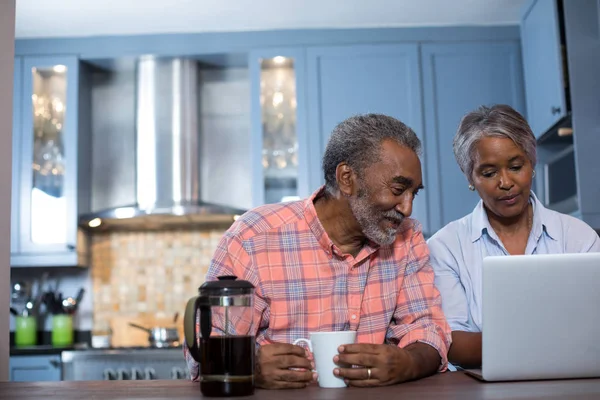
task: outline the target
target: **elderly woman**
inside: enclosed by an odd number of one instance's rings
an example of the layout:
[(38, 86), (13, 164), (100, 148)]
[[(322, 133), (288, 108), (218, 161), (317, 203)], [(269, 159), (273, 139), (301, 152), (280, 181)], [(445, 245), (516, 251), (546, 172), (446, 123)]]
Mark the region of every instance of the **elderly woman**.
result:
[(468, 190), (477, 191), (481, 199), (470, 214), (445, 226), (428, 241), (432, 265), (435, 273), (435, 282), (442, 296), (443, 310), (452, 330), (452, 343), (449, 353), (449, 362), (466, 368), (481, 366), (482, 324), (482, 265), (484, 257), (502, 255), (600, 252), (600, 239), (594, 230), (580, 220), (545, 208), (531, 190), (532, 180), (535, 176), (536, 152), (536, 140), (527, 122), (517, 111), (506, 105), (496, 105), (492, 107), (482, 107), (465, 115), (461, 121), (453, 143), (454, 155), (468, 182)]

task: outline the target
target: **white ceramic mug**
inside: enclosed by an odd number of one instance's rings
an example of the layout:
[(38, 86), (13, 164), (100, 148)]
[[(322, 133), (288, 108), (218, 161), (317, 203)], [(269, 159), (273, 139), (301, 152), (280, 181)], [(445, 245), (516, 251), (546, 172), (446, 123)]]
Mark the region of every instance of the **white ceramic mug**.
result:
[(336, 388), (345, 387), (346, 385), (343, 379), (338, 377), (333, 374), (333, 370), (338, 367), (333, 360), (334, 356), (338, 354), (338, 347), (341, 345), (351, 344), (355, 342), (356, 336), (356, 331), (339, 331), (335, 332), (309, 332), (310, 339), (301, 338), (297, 340), (292, 344), (296, 345), (302, 342), (306, 343), (313, 355), (318, 379), (319, 386), (325, 388)]

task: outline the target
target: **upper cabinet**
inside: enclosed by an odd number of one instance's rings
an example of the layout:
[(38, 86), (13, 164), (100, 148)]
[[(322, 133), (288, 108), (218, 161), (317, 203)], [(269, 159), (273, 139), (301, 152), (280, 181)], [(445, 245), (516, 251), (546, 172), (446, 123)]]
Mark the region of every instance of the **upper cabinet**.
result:
[[(233, 198), (238, 209), (306, 197), (323, 184), (322, 157), (331, 132), (338, 123), (355, 114), (380, 113), (393, 116), (412, 128), (423, 143), (422, 169), (424, 189), (414, 201), (412, 217), (420, 221), (426, 236), (434, 233), (445, 224), (469, 212), (479, 198), (469, 190), (452, 154), (452, 139), (462, 115), (482, 104), (507, 103), (524, 112), (522, 67), (518, 27), (455, 27), (426, 29), (420, 28), (336, 30), (205, 35), (164, 35), (159, 41), (140, 36), (102, 39), (103, 46), (97, 46), (96, 38), (66, 42), (48, 39), (17, 41), (16, 102), (18, 109), (15, 124), (15, 187), (18, 194), (14, 197), (12, 265), (80, 265), (78, 249), (84, 249), (77, 230), (77, 217), (89, 207), (89, 126), (86, 61), (101, 68), (145, 54), (169, 57), (189, 57), (202, 63), (199, 80), (202, 94), (200, 106), (202, 196), (207, 202), (227, 204)], [(106, 126), (107, 135), (96, 141), (94, 163), (107, 154), (116, 158), (119, 134), (113, 127), (120, 117), (118, 103), (121, 91), (94, 93), (94, 126)], [(37, 54), (62, 54), (73, 52), (81, 57), (42, 57)], [(544, 59), (543, 71), (548, 70), (548, 56), (533, 56), (534, 60)], [(123, 129), (134, 129), (128, 115)], [(531, 100), (530, 109), (543, 103)], [(550, 101), (551, 96), (543, 93), (539, 98)], [(565, 113), (563, 92), (563, 97), (558, 106)], [(539, 83), (540, 91), (549, 86)]]
[(80, 67), (77, 57), (25, 57), (17, 61), (15, 76), (15, 106), (13, 142), (14, 152), (17, 156), (13, 160), (13, 196), (11, 266), (68, 266), (86, 264), (81, 255), (85, 252), (84, 238), (77, 228), (77, 216), (86, 200), (84, 192), (79, 190), (86, 186), (79, 184), (80, 177), (78, 159), (90, 159), (83, 144), (86, 140), (79, 140), (81, 106), (86, 107), (84, 96), (80, 99)]
[(12, 177), (11, 200), (11, 255), (17, 253), (19, 248), (19, 230), (17, 229), (19, 221), (20, 203), (20, 193), (19, 189), (21, 157), (20, 150), (20, 141), (19, 141), (21, 130), (20, 106), (22, 103), (22, 85), (23, 61), (22, 57), (15, 57), (14, 70), (13, 105), (13, 122), (12, 127), (13, 131), (12, 144)]
[(434, 233), (448, 223), (460, 218), (471, 212), (479, 200), (477, 193), (469, 190), (467, 178), (462, 174), (453, 154), (453, 139), (461, 119), (467, 113), (474, 110), (481, 105), (508, 104), (520, 112), (524, 113), (524, 96), (522, 79), (520, 49), (517, 41), (493, 43), (466, 43), (424, 44), (421, 51), (423, 75), (425, 130), (425, 161), (426, 165), (425, 184), (426, 190), (429, 194), (429, 233)]
[[(321, 165), (321, 159), (330, 135), (336, 125), (352, 115), (367, 113), (380, 113), (389, 115), (399, 119), (414, 130), (421, 140), (423, 139), (419, 59), (419, 46), (416, 42), (409, 44), (381, 44), (346, 46), (315, 47), (307, 49), (309, 131), (311, 132), (310, 143), (310, 183), (314, 188), (324, 183)], [(428, 223), (426, 210), (427, 194), (423, 193), (415, 199), (412, 216), (418, 220), (426, 227)]]
[[(566, 43), (569, 67), (569, 85), (572, 108), (572, 125), (573, 129), (572, 140), (574, 151), (575, 172), (572, 176), (576, 179), (578, 207), (577, 216), (600, 232), (600, 164), (598, 153), (600, 146), (600, 113), (599, 109), (600, 91), (600, 22), (598, 18), (600, 14), (600, 3), (596, 0), (580, 0), (578, 1), (563, 1)], [(547, 178), (557, 181), (559, 188), (563, 185), (560, 180), (548, 175)], [(557, 177), (564, 176), (560, 171)]]
[(600, 114), (598, 110), (600, 83), (598, 76), (600, 69), (600, 0), (534, 0), (525, 5), (521, 24), (528, 120), (536, 136), (545, 135), (538, 143), (537, 158), (536, 193), (545, 206), (551, 209), (578, 217), (595, 229), (600, 231), (600, 164), (597, 159), (600, 146)]
[(283, 48), (252, 51), (249, 56), (249, 68), (251, 83), (251, 115), (252, 133), (251, 142), (253, 178), (253, 205), (257, 206), (263, 204), (292, 200), (310, 195), (312, 189), (308, 182), (308, 140), (306, 128), (305, 67), (305, 49)]
[(561, 33), (561, 23), (559, 5), (556, 0), (534, 0), (525, 10), (521, 25), (521, 35), (525, 85), (527, 96), (527, 114), (528, 120), (536, 137), (539, 137), (547, 131), (569, 113), (568, 80), (566, 62), (564, 55), (564, 40)]
[(480, 106), (501, 103), (508, 104), (523, 112), (524, 101), (520, 49), (518, 40), (499, 42), (478, 42), (431, 44), (403, 44), (309, 48), (307, 52), (309, 121), (311, 136), (311, 183), (317, 185), (323, 182), (320, 160), (331, 132), (337, 123), (354, 114), (373, 112), (386, 114), (396, 117), (412, 128), (422, 141), (424, 148), (422, 159), (423, 181), (425, 188), (414, 201), (412, 217), (420, 221), (426, 236), (431, 235), (446, 224), (471, 212), (479, 197), (467, 189), (468, 183), (455, 162), (452, 150), (452, 141), (462, 115)]

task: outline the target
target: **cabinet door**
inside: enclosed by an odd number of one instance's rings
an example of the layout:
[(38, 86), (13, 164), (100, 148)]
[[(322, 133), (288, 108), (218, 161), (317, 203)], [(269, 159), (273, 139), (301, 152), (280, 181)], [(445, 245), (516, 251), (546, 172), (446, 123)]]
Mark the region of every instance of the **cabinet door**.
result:
[[(597, 0), (597, 8), (598, 25), (600, 28), (600, 0)], [(600, 39), (600, 29), (598, 29), (598, 36)]]
[(19, 204), (20, 186), (20, 168), (21, 164), (20, 143), (21, 123), (20, 108), (22, 105), (22, 65), (23, 61), (21, 57), (16, 57), (14, 65), (13, 102), (13, 122), (12, 127), (13, 131), (12, 140), (12, 178), (11, 201), (11, 254), (16, 254), (19, 250), (19, 216), (20, 208)]
[(300, 48), (253, 50), (249, 56), (249, 67), (251, 83), (251, 96), (252, 134), (251, 143), (252, 153), (253, 185), (252, 189), (254, 206), (306, 197), (313, 191), (308, 182), (308, 141), (306, 125), (306, 59), (305, 50)]
[(563, 64), (557, 6), (556, 0), (536, 0), (526, 12), (522, 20), (521, 29), (521, 35), (523, 54), (524, 76), (527, 101), (527, 112), (528, 120), (536, 137), (540, 136), (567, 113), (567, 107), (565, 99), (565, 90)]
[[(308, 81), (308, 98), (311, 168), (310, 185), (315, 188), (324, 183), (323, 173), (321, 167), (321, 159), (331, 132), (338, 123), (355, 114), (374, 113), (386, 114), (397, 118), (412, 128), (422, 141), (422, 119), (418, 44), (394, 44), (392, 45), (367, 45), (308, 48), (307, 53)], [(427, 231), (427, 189), (415, 199), (412, 217), (420, 221)], [(426, 163), (422, 162), (425, 177)]]
[(10, 381), (23, 382), (48, 381), (61, 381), (61, 361), (59, 355), (50, 355), (48, 356), (11, 356), (9, 361)]
[(452, 144), (458, 125), (463, 115), (481, 105), (491, 105), (501, 103), (510, 105), (520, 112), (524, 112), (520, 51), (518, 43), (458, 43), (454, 44), (423, 44), (422, 55), (427, 165), (427, 186), (429, 194), (430, 227), (432, 234), (446, 224), (471, 212), (479, 199), (477, 193), (468, 190), (468, 182), (455, 161)]
[(563, 1), (565, 24), (567, 31), (567, 46), (569, 57), (569, 71), (572, 108), (572, 121), (574, 129), (573, 140), (574, 147), (576, 178), (578, 193), (579, 216), (589, 225), (600, 232), (600, 164), (599, 159), (600, 135), (600, 21), (595, 17), (600, 15), (600, 3), (594, 0), (575, 1)]
[(25, 57), (23, 61), (23, 80), (21, 108), (20, 153), (21, 159), (20, 182), (20, 253), (57, 253), (74, 252), (77, 236), (77, 191), (78, 87), (79, 65), (76, 57)]

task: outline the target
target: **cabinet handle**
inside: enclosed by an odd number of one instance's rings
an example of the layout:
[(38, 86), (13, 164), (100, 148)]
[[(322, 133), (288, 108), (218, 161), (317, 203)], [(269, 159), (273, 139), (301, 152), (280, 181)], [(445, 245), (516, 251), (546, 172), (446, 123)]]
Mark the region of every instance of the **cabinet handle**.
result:
[(66, 246), (68, 250), (72, 251), (76, 249), (76, 246), (72, 244), (67, 244)]
[(55, 368), (59, 368), (60, 366), (60, 362), (56, 360), (50, 360), (49, 362), (51, 366)]
[(561, 107), (551, 107), (551, 111), (552, 115), (556, 115), (561, 113)]

